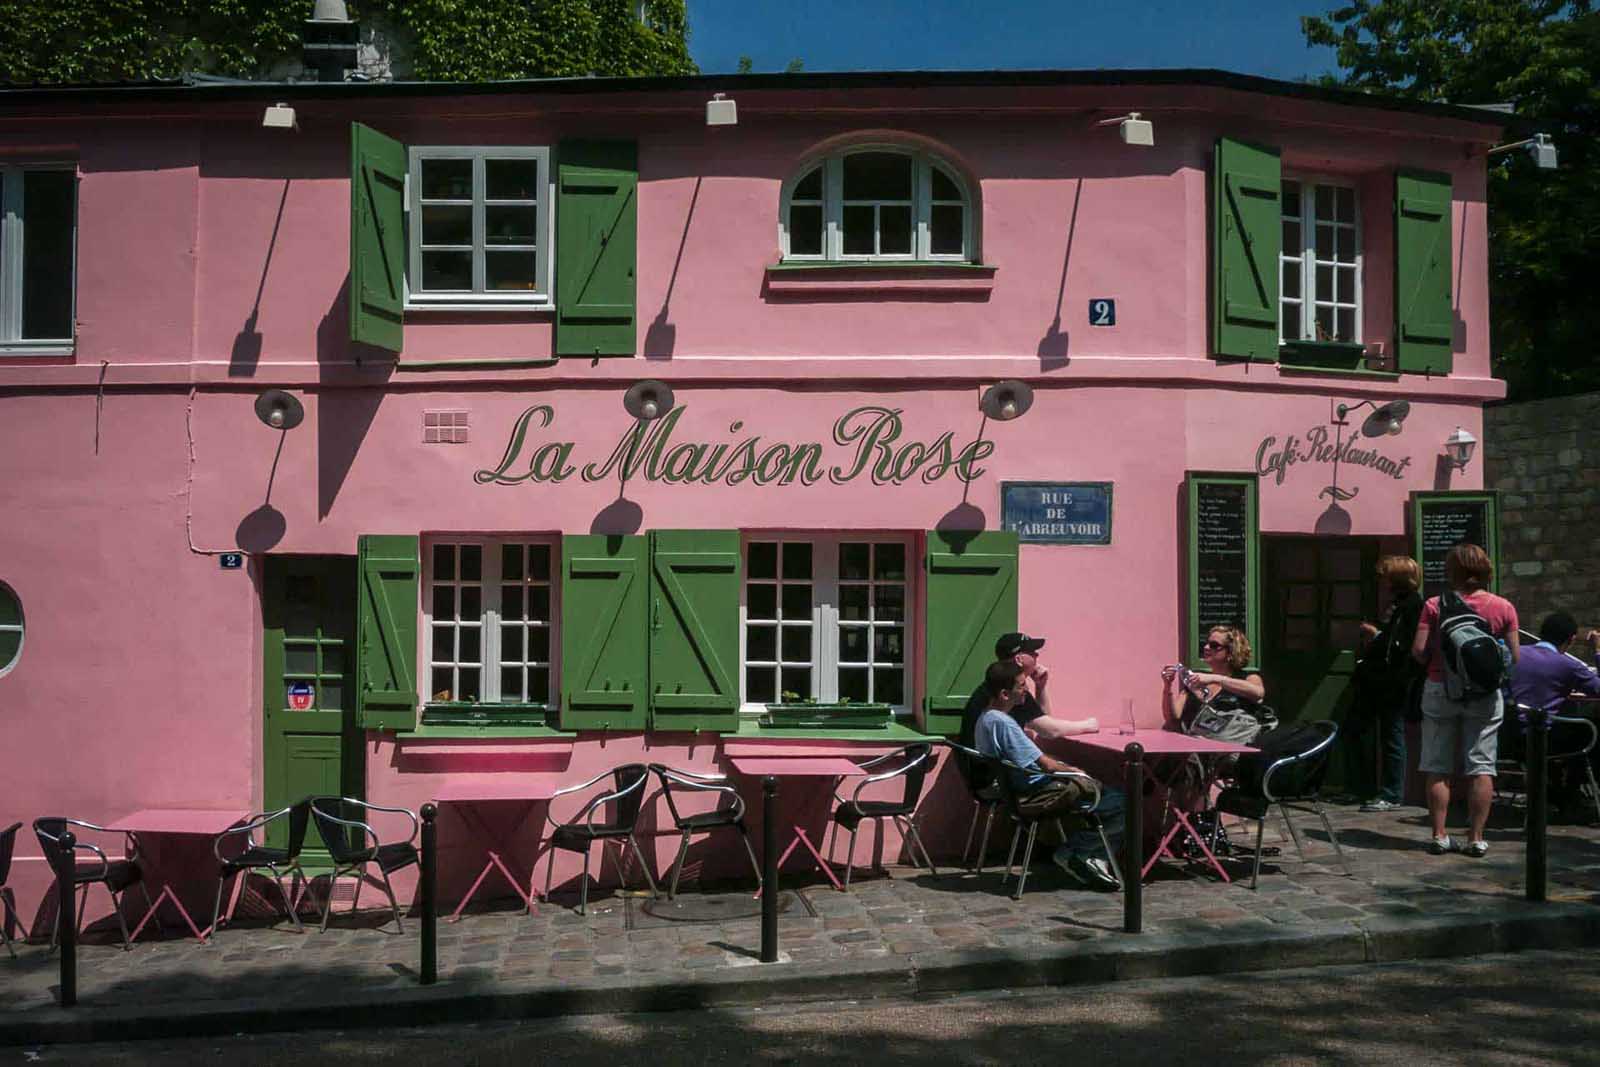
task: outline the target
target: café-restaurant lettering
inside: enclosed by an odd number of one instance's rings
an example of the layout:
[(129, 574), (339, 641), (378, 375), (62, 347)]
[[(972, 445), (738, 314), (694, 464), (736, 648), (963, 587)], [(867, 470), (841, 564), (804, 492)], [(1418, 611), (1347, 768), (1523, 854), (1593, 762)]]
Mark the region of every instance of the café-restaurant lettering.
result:
[(825, 478), (833, 484), (844, 484), (866, 476), (875, 485), (899, 485), (918, 477), (930, 484), (951, 473), (961, 482), (971, 482), (986, 473), (979, 463), (994, 452), (994, 442), (980, 438), (957, 444), (953, 431), (946, 430), (927, 441), (907, 436), (900, 409), (869, 405), (850, 410), (834, 422), (831, 437), (834, 448), (845, 450), (840, 462), (832, 462), (823, 443), (776, 441), (745, 432), (745, 423), (738, 419), (728, 426), (729, 441), (673, 440), (686, 408), (680, 405), (654, 421), (636, 423), (622, 434), (605, 459), (583, 463), (574, 458), (575, 442), (559, 440), (535, 441), (535, 432), (552, 427), (557, 415), (552, 405), (538, 404), (525, 409), (513, 424), (501, 461), (494, 469), (479, 469), (473, 476), (478, 484), (560, 483), (576, 475), (584, 482), (597, 482), (615, 476), (673, 484), (813, 485)]
[(1256, 473), (1262, 477), (1272, 476), (1275, 485), (1281, 485), (1289, 468), (1296, 463), (1346, 464), (1373, 468), (1397, 480), (1402, 479), (1411, 462), (1410, 456), (1396, 460), (1375, 450), (1358, 447), (1360, 438), (1356, 438), (1338, 443), (1328, 441), (1329, 433), (1326, 426), (1314, 426), (1301, 438), (1291, 434), (1279, 446), (1277, 436), (1267, 436), (1258, 446), (1255, 463)]

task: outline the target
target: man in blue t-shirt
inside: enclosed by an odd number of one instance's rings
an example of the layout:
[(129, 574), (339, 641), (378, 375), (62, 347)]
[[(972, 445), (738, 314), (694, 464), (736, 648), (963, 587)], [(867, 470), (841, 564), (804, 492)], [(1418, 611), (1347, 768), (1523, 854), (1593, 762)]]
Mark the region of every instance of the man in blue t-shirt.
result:
[[(1002, 759), (1022, 769), (1008, 771), (1019, 809), (1032, 818), (1062, 817), (1080, 813), (1088, 789), (1078, 781), (1052, 776), (1062, 772), (1083, 772), (1041, 751), (1012, 716), (1012, 710), (1026, 693), (1021, 665), (1004, 660), (991, 665), (984, 679), (989, 704), (975, 724), (975, 746), (981, 754)], [(1115, 891), (1120, 887), (1095, 830), (1083, 828), (1068, 832), (1067, 841), (1056, 850), (1053, 861), (1078, 882), (1100, 891)], [(1114, 843), (1122, 834), (1124, 798), (1122, 791), (1104, 787), (1096, 811)]]

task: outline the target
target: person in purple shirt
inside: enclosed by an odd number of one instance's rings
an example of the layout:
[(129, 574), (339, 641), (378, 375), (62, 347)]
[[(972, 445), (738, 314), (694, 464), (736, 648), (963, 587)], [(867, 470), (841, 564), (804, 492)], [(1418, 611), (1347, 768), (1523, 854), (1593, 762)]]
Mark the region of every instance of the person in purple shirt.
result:
[[(1510, 695), (1519, 704), (1560, 712), (1565, 702), (1574, 694), (1600, 697), (1600, 631), (1591, 630), (1583, 643), (1587, 645), (1588, 664), (1568, 651), (1575, 644), (1578, 626), (1571, 614), (1559, 611), (1549, 614), (1541, 621), (1538, 643), (1524, 647), (1510, 679)], [(1561, 762), (1569, 772), (1564, 781), (1551, 782), (1551, 801), (1567, 815), (1588, 813), (1578, 789), (1587, 780), (1573, 760)], [(1588, 740), (1588, 730), (1580, 724), (1557, 723), (1552, 725), (1549, 750), (1554, 753), (1578, 751)], [(1507, 715), (1520, 745), (1524, 744), (1520, 716)], [(1590, 753), (1592, 762), (1600, 753)]]

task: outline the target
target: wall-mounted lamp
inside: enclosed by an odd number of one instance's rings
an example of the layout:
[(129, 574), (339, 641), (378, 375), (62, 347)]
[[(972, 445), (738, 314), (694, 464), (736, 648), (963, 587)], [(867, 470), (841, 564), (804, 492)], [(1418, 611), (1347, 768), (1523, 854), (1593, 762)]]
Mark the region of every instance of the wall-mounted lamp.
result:
[(1097, 126), (1106, 126), (1114, 124), (1118, 125), (1120, 139), (1127, 145), (1149, 147), (1154, 146), (1153, 124), (1148, 120), (1143, 119), (1140, 112), (1132, 112), (1127, 115), (1103, 120), (1096, 123)]
[(281, 102), (265, 108), (262, 124), (263, 128), (299, 130), (296, 112), (295, 108)]
[(1453, 467), (1458, 470), (1464, 470), (1470, 461), (1478, 440), (1467, 431), (1458, 426), (1446, 439), (1444, 443), (1445, 453)]
[(736, 125), (738, 121), (736, 101), (725, 98), (725, 93), (717, 92), (706, 104), (706, 126)]
[(636, 383), (628, 389), (624, 396), (624, 406), (626, 411), (635, 418), (645, 421), (653, 420), (664, 415), (674, 407), (674, 396), (672, 390), (664, 383), (654, 380), (645, 380)]
[(1033, 401), (1033, 390), (1026, 383), (1016, 380), (1002, 380), (987, 388), (981, 398), (979, 408), (987, 417), (996, 421), (1008, 421), (1018, 418), (1030, 408)]
[(1490, 156), (1520, 148), (1525, 149), (1539, 169), (1556, 169), (1558, 165), (1558, 151), (1549, 134), (1537, 133), (1531, 138), (1491, 148), (1486, 154)]
[(304, 417), (303, 407), (299, 400), (291, 394), (283, 390), (273, 389), (262, 393), (255, 401), (254, 408), (258, 419), (270, 428), (286, 431), (299, 425)]
[(1353, 405), (1339, 404), (1336, 410), (1335, 426), (1344, 426), (1348, 415), (1364, 407), (1373, 407), (1372, 411), (1364, 421), (1361, 432), (1365, 437), (1376, 437), (1399, 434), (1402, 430), (1403, 423), (1409, 412), (1409, 401), (1401, 399), (1378, 405), (1375, 401), (1367, 400)]

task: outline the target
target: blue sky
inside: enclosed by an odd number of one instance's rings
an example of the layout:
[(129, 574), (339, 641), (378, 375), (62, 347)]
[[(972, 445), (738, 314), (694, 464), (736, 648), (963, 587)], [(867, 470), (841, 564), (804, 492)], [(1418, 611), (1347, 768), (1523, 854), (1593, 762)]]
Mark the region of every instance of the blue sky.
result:
[(1299, 15), (1321, 13), (1337, 5), (1329, 0), (1148, 0), (1141, 4), (1095, 3), (1075, 0), (688, 0), (692, 55), (705, 73), (732, 72), (741, 54), (751, 56), (756, 71), (781, 71), (793, 57), (803, 59), (807, 71), (918, 69), (1214, 67), (1289, 80), (1334, 70), (1332, 50), (1307, 48), (1299, 29)]

